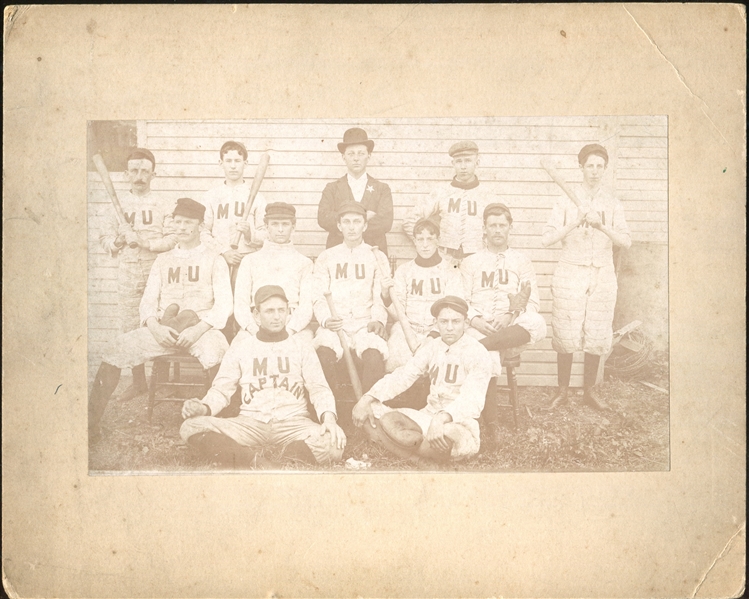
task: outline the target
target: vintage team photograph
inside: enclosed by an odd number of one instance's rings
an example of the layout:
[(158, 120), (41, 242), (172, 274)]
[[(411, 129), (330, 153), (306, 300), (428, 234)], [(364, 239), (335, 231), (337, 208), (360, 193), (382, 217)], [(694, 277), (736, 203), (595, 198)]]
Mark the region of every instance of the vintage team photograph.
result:
[(88, 471), (93, 474), (164, 473), (449, 471), (526, 472), (664, 471), (670, 468), (668, 306), (668, 122), (666, 116), (599, 116), (183, 121), (175, 120), (89, 121), (87, 154), (88, 258)]

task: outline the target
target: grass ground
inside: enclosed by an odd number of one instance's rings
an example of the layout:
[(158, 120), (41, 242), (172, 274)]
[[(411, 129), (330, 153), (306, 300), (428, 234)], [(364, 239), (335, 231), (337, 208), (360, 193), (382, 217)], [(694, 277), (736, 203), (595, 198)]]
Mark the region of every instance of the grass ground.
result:
[[(494, 444), (483, 443), (479, 454), (462, 462), (434, 468), (461, 471), (522, 471), (537, 472), (570, 471), (642, 471), (665, 470), (669, 469), (669, 396), (637, 381), (644, 380), (668, 390), (667, 357), (661, 354), (637, 380), (624, 381), (608, 377), (600, 387), (599, 394), (612, 408), (601, 413), (583, 405), (581, 391), (571, 395), (571, 403), (552, 412), (545, 410), (555, 389), (542, 387), (521, 387), (517, 429), (513, 427), (510, 405), (500, 409), (500, 433)], [(147, 398), (145, 394), (130, 401), (118, 401), (115, 394), (108, 407), (102, 423), (104, 433), (101, 440), (90, 448), (89, 467), (94, 472), (195, 472), (216, 470), (209, 462), (194, 455), (177, 434), (181, 423), (180, 402), (157, 403), (150, 424), (147, 417)], [(392, 457), (368, 440), (358, 430), (349, 435), (345, 457), (370, 464), (368, 471), (415, 470), (414, 463)], [(277, 449), (265, 448), (258, 453), (276, 464), (279, 470), (314, 470), (318, 469), (282, 457)], [(324, 469), (339, 472), (351, 470), (344, 462)], [(506, 393), (500, 393), (500, 403), (508, 404)]]

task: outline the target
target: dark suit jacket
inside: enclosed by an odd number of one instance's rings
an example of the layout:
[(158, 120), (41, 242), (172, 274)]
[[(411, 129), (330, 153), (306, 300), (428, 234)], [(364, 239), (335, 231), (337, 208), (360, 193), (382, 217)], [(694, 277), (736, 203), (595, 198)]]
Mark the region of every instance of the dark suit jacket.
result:
[[(375, 212), (376, 216), (368, 220), (368, 225), (363, 237), (365, 243), (377, 247), (387, 255), (386, 233), (391, 229), (393, 222), (393, 206), (391, 190), (388, 185), (373, 178), (367, 174), (368, 182), (361, 203), (362, 207)], [(318, 224), (329, 233), (326, 248), (342, 243), (343, 238), (337, 227), (337, 212), (342, 203), (355, 201), (345, 175), (339, 179), (326, 185), (321, 198), (318, 209)]]

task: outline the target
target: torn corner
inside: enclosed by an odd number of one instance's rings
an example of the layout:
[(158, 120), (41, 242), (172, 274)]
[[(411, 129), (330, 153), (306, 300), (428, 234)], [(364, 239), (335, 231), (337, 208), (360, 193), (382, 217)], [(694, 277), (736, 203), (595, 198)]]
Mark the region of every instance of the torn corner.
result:
[(18, 593), (15, 590), (12, 584), (6, 575), (5, 569), (3, 563), (2, 570), (2, 582), (5, 592), (10, 599), (18, 599), (19, 597)]
[(746, 522), (744, 521), (738, 529), (728, 540), (719, 554), (713, 560), (697, 584), (691, 596), (692, 599), (699, 597), (723, 597), (727, 598), (742, 597), (745, 587), (745, 573), (746, 545), (745, 530)]

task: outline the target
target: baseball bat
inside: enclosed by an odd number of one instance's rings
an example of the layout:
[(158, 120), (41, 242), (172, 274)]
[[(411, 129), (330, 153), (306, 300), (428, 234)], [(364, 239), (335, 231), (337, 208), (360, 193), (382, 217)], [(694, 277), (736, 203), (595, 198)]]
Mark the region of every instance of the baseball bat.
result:
[[(414, 354), (418, 348), (418, 342), (407, 318), (404, 309), (396, 295), (393, 291), (393, 286), (388, 291), (396, 316), (403, 330), (405, 339), (411, 353)], [(382, 259), (387, 257), (375, 247), (372, 248), (379, 269), (383, 275), (389, 271), (389, 265), (383, 267)]]
[(546, 171), (552, 179), (564, 192), (579, 209), (585, 211), (582, 203), (576, 194), (549, 160), (543, 159), (541, 161), (541, 165)]
[[(111, 179), (107, 168), (100, 154), (96, 153), (92, 158), (94, 164), (100, 176), (112, 203), (117, 217), (120, 224), (127, 222)], [(129, 244), (131, 248), (137, 248), (138, 244), (134, 242)]]
[[(261, 185), (270, 159), (269, 153), (265, 152), (261, 157), (257, 167), (247, 201), (242, 216), (242, 221), (247, 221), (253, 203)], [(234, 240), (230, 247), (235, 250), (238, 249), (240, 240), (243, 232), (237, 232)]]
[[(355, 396), (357, 401), (362, 397), (363, 393), (361, 384), (346, 336), (343, 330), (339, 330), (338, 334), (343, 350), (344, 357), (351, 381)], [(327, 290), (324, 294), (331, 313), (331, 317), (337, 319), (339, 318), (333, 302), (331, 293)]]

